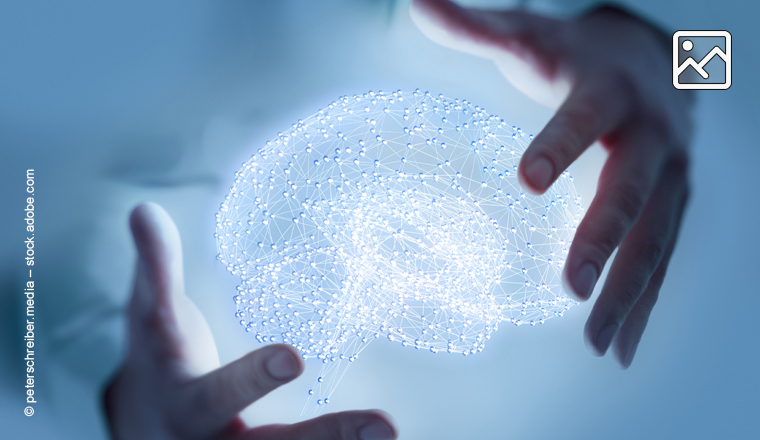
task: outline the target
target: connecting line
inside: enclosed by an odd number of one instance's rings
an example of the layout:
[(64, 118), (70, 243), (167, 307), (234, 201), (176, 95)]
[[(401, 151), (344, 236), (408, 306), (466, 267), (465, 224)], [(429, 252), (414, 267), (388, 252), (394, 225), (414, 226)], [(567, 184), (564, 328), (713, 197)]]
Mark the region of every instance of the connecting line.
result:
[(574, 304), (561, 290), (559, 276), (570, 243), (584, 211), (570, 175), (565, 171), (544, 196), (529, 196), (519, 186), (516, 167), (532, 136), (465, 100), (453, 99), (421, 92), (372, 93), (341, 97), (310, 117), (296, 123), (260, 148), (235, 176), (235, 180), (217, 215), (218, 260), (242, 280), (234, 299), (237, 318), (242, 327), (261, 343), (279, 342), (294, 345), (306, 359), (317, 358), (324, 365), (301, 414), (316, 414), (326, 405), (357, 356), (376, 338), (430, 353), (442, 352), (468, 356), (482, 351), (491, 334), (503, 323), (537, 325), (562, 314)]

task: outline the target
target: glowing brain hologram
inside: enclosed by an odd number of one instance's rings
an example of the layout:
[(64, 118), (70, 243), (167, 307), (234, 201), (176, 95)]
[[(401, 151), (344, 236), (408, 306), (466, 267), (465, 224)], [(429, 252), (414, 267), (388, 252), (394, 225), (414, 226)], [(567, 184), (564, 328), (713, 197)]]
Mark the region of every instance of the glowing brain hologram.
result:
[(341, 97), (310, 117), (299, 121), (258, 150), (235, 175), (234, 183), (216, 215), (217, 258), (241, 280), (234, 299), (240, 324), (260, 342), (290, 343), (306, 358), (318, 358), (323, 364), (321, 375), (309, 393), (319, 406), (326, 404), (346, 369), (375, 338), (427, 352), (467, 355), (482, 351), (486, 341), (503, 323), (538, 325), (577, 304), (561, 291), (560, 273), (583, 208), (567, 170), (543, 196), (527, 195), (517, 181), (517, 165), (532, 136), (467, 101), (417, 92), (375, 92)]

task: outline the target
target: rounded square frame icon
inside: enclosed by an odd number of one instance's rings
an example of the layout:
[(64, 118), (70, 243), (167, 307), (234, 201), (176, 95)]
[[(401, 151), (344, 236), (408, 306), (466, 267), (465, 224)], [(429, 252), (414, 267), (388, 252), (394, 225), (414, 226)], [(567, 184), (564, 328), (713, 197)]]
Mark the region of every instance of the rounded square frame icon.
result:
[[(677, 89), (690, 90), (724, 90), (730, 88), (731, 84), (731, 50), (732, 52), (731, 34), (727, 31), (695, 31), (678, 31), (673, 34), (672, 73), (673, 86)], [(723, 37), (725, 40), (725, 52), (716, 46), (702, 59), (698, 61), (689, 56), (684, 62), (679, 65), (678, 61), (679, 57), (679, 37), (693, 38), (708, 37)], [(690, 66), (701, 76), (707, 80), (709, 74), (702, 68), (716, 56), (722, 58), (725, 64), (725, 83), (679, 83), (679, 75)], [(685, 47), (684, 50), (691, 50)]]

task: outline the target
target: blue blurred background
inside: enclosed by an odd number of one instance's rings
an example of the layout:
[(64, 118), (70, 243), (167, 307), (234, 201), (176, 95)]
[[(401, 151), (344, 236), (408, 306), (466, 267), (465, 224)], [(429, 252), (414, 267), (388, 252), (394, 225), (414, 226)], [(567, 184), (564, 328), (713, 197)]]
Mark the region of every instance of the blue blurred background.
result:
[[(465, 98), (529, 132), (537, 133), (553, 114), (514, 89), (489, 61), (450, 51), (427, 40), (410, 21), (407, 2), (330, 0), (317, 2), (293, 1), (33, 2), (0, 2), (0, 370), (2, 438), (106, 438), (98, 392), (121, 360), (125, 333), (122, 309), (130, 291), (135, 254), (127, 228), (127, 214), (138, 201), (156, 200), (173, 216), (183, 238), (187, 292), (203, 312), (212, 329), (223, 365), (258, 347), (253, 338), (243, 332), (233, 316), (235, 279), (215, 260), (214, 215), (241, 163), (269, 138), (343, 94), (415, 88)], [(581, 332), (592, 303), (583, 304), (537, 328), (503, 326), (477, 356), (434, 355), (380, 341), (370, 346), (346, 376), (331, 402), (331, 410), (377, 407), (390, 412), (399, 423), (402, 439), (579, 438), (760, 438), (756, 420), (760, 404), (758, 296), (758, 149), (760, 44), (755, 21), (760, 9), (754, 1), (637, 1), (643, 14), (671, 32), (677, 29), (726, 29), (733, 35), (733, 85), (729, 90), (698, 92), (691, 200), (667, 279), (632, 368), (621, 372), (610, 358), (592, 358), (585, 349)], [(36, 415), (25, 418), (22, 330), (23, 216), (26, 169), (36, 169), (38, 314)], [(245, 410), (244, 419), (253, 424), (296, 421), (319, 365), (313, 364), (302, 377)], [(570, 169), (585, 200), (591, 201), (605, 153), (595, 145)], [(532, 5), (538, 11), (561, 13), (575, 2), (542, 0)], [(513, 1), (483, 1), (469, 4), (515, 6)]]

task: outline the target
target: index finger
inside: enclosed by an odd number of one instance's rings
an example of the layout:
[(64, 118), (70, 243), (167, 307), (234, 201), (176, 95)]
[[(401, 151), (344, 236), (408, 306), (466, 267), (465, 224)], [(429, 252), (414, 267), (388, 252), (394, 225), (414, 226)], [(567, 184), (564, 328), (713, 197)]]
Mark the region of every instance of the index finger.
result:
[(537, 195), (544, 193), (559, 176), (592, 144), (598, 139), (616, 129), (625, 119), (631, 100), (623, 79), (611, 75), (599, 80), (587, 79), (577, 85), (543, 130), (538, 134), (523, 154), (518, 169), (518, 177), (522, 186), (530, 192)]

